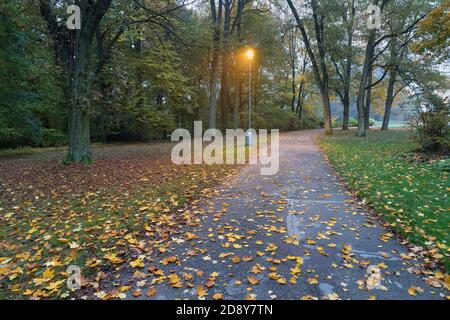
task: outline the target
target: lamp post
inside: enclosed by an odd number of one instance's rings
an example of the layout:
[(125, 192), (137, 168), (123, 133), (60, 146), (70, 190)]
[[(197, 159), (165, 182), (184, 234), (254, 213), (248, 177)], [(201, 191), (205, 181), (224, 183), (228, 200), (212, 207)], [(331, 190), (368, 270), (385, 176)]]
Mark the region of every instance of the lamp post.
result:
[(252, 125), (251, 117), (252, 113), (252, 61), (254, 57), (254, 50), (252, 49), (248, 49), (246, 53), (249, 63), (249, 87), (248, 91), (249, 91), (248, 112), (248, 126), (249, 132), (248, 130), (246, 139), (247, 145), (251, 146), (253, 143), (253, 138), (252, 134), (250, 130)]

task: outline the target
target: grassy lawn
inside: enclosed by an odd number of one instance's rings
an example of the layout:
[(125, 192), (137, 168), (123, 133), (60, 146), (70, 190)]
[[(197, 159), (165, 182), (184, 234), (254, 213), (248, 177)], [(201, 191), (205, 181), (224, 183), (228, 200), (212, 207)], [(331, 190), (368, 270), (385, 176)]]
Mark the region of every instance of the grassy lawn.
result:
[(174, 166), (170, 159), (171, 143), (155, 143), (130, 145), (96, 146), (94, 150), (96, 161), (93, 165), (62, 166), (61, 162), (65, 153), (64, 149), (41, 150), (9, 151), (0, 156), (0, 298), (61, 298), (70, 295), (66, 286), (66, 270), (69, 265), (79, 266), (84, 277), (88, 277), (90, 281), (98, 281), (123, 268), (129, 268), (131, 262), (139, 266), (139, 255), (163, 251), (173, 235), (183, 238), (188, 227), (198, 223), (198, 217), (203, 214), (198, 201), (210, 197), (214, 192), (211, 187), (233, 174), (237, 166), (208, 166), (204, 165)]
[(450, 228), (449, 199), (450, 186), (448, 178), (449, 172), (429, 163), (421, 163), (410, 161), (405, 157), (418, 147), (409, 138), (410, 133), (406, 130), (395, 130), (384, 132), (377, 130), (371, 130), (366, 138), (361, 139), (355, 137), (355, 131), (337, 131), (334, 137), (323, 137), (320, 142), (329, 160), (350, 188), (365, 202), (375, 209), (394, 230), (412, 242), (425, 248), (430, 262), (439, 260), (448, 272), (450, 270), (449, 245), (450, 241), (449, 232)]

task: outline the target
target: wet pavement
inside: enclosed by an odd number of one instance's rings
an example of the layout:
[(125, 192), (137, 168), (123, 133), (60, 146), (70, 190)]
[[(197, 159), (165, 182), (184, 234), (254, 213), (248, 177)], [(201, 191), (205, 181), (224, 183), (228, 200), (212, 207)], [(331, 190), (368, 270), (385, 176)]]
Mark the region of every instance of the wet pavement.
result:
[(138, 299), (358, 299), (441, 299), (444, 294), (440, 289), (429, 286), (423, 281), (424, 275), (419, 273), (421, 262), (411, 257), (407, 248), (351, 195), (340, 184), (338, 178), (324, 158), (314, 140), (322, 131), (316, 130), (281, 134), (280, 139), (280, 170), (276, 176), (261, 176), (258, 165), (245, 167), (233, 181), (228, 181), (218, 187), (219, 193), (205, 204), (202, 219), (198, 226), (186, 231), (190, 235), (187, 240), (180, 235), (172, 238), (171, 245), (163, 252), (158, 252), (146, 266), (151, 277), (133, 274), (123, 275), (122, 283), (127, 283), (142, 294), (136, 294)]

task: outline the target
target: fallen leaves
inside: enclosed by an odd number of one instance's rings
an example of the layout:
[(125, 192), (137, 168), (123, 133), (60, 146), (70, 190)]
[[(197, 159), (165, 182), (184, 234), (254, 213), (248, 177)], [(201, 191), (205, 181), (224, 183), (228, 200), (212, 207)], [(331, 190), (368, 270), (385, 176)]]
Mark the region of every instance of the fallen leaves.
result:
[(124, 260), (118, 257), (116, 253), (110, 253), (112, 254), (107, 254), (103, 257), (109, 261), (114, 264), (120, 264), (124, 262)]
[(171, 274), (167, 276), (167, 277), (169, 281), (170, 286), (174, 288), (182, 288), (183, 286), (183, 282), (182, 284), (181, 280), (177, 274)]
[(149, 288), (146, 294), (149, 297), (153, 297), (157, 294), (157, 290), (153, 287)]
[(251, 276), (247, 276), (247, 278), (248, 282), (252, 285), (257, 285), (260, 281), (257, 277), (250, 275)]
[(180, 264), (179, 259), (175, 256), (170, 256), (168, 257), (167, 257), (160, 261), (161, 264), (165, 266), (169, 264)]
[[(66, 267), (77, 264), (91, 278), (88, 286), (96, 291), (95, 297), (102, 299), (126, 298), (122, 292), (115, 294), (102, 287), (105, 277), (95, 281), (102, 267), (109, 274), (109, 269), (120, 273), (127, 268), (144, 269), (147, 259), (136, 258), (135, 253), (149, 257), (155, 254), (169, 252), (172, 241), (171, 235), (185, 227), (196, 225), (202, 212), (196, 199), (199, 194), (207, 200), (215, 191), (207, 188), (225, 177), (231, 176), (238, 167), (212, 166), (184, 167), (181, 176), (179, 168), (170, 161), (170, 144), (149, 144), (129, 146), (106, 146), (95, 151), (99, 156), (95, 164), (90, 166), (60, 166), (58, 158), (44, 153), (31, 161), (26, 159), (15, 162), (8, 162), (7, 167), (17, 166), (15, 170), (4, 170), (6, 161), (0, 160), (0, 178), (2, 191), (0, 195), (2, 225), (0, 233), (5, 236), (0, 242), (0, 252), (7, 252), (7, 257), (0, 257), (0, 281), (6, 297), (21, 298), (25, 296), (35, 299), (53, 297), (69, 298), (71, 293), (64, 284), (67, 279)], [(161, 257), (162, 266), (181, 263), (175, 258)], [(192, 241), (198, 238), (190, 229), (180, 240)], [(154, 275), (158, 281), (162, 281), (159, 269)], [(52, 277), (48, 277), (46, 269), (54, 270)], [(189, 207), (181, 199), (186, 199)]]
[(131, 262), (130, 261), (130, 266), (133, 268), (144, 268), (145, 266), (145, 262), (144, 264), (143, 258), (139, 258), (135, 260)]
[(198, 285), (196, 289), (196, 292), (199, 299), (203, 299), (204, 298), (208, 295), (208, 291), (206, 290), (204, 286), (200, 285)]

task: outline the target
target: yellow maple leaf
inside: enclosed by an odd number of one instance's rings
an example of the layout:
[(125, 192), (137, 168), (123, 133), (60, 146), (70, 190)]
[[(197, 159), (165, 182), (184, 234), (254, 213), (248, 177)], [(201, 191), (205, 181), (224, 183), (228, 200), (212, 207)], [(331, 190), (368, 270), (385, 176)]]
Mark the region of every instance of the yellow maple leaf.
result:
[(249, 283), (253, 285), (257, 285), (260, 281), (259, 279), (254, 276), (250, 275), (251, 276), (247, 276), (247, 279)]
[(142, 259), (140, 258), (139, 258), (135, 260), (131, 262), (130, 261), (130, 266), (134, 268), (144, 268), (145, 266), (145, 265)]
[(213, 295), (213, 299), (218, 300), (222, 300), (223, 298), (223, 294), (219, 293), (217, 293)]
[(197, 286), (196, 290), (198, 298), (203, 298), (208, 295), (208, 293), (206, 289), (202, 285), (198, 285), (200, 286)]

